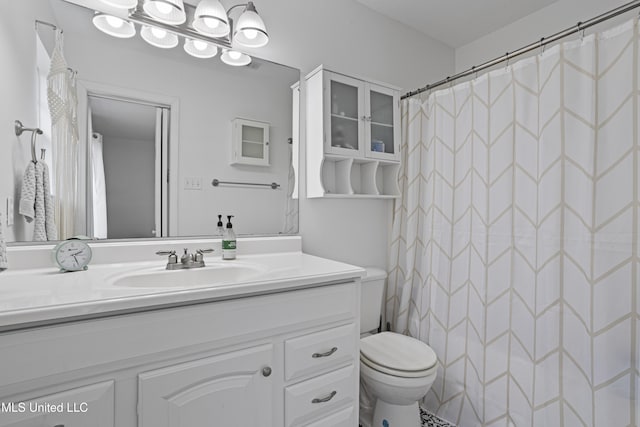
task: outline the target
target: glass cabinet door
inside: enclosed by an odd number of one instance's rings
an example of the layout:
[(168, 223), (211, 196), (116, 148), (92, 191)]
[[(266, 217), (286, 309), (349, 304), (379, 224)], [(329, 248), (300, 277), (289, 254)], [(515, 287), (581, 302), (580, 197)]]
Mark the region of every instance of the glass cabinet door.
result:
[(362, 155), (363, 151), (362, 141), (364, 136), (363, 109), (363, 82), (344, 76), (328, 73), (325, 82), (325, 86), (328, 90), (328, 99), (326, 103), (329, 118), (327, 122), (328, 128), (325, 132), (325, 147), (327, 152), (337, 154), (353, 156)]
[(369, 115), (366, 118), (368, 134), (366, 152), (368, 157), (380, 159), (394, 160), (399, 158), (399, 120), (396, 107), (398, 100), (398, 92), (378, 85), (369, 84), (366, 96), (366, 103)]
[(269, 123), (237, 118), (232, 121), (232, 139), (233, 143), (231, 164), (244, 164), (258, 166), (269, 166)]

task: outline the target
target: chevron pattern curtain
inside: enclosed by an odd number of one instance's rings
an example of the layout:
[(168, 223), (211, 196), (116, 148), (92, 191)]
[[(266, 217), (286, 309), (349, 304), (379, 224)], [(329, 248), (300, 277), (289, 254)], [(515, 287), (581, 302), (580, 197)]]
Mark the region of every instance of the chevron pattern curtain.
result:
[(634, 427), (640, 423), (640, 359), (638, 314), (640, 305), (639, 213), (640, 185), (639, 31), (635, 20), (611, 30), (557, 46), (538, 55), (420, 99), (408, 99), (403, 106), (403, 142), (402, 197), (395, 207), (386, 313), (394, 330), (419, 338), (430, 345), (438, 355), (440, 366), (437, 380), (424, 401), (426, 408), (461, 427), (492, 426)]

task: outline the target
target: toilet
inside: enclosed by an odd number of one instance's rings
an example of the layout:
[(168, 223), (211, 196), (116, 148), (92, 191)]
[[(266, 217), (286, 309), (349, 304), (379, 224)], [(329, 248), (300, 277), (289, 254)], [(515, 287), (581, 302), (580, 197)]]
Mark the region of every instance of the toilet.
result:
[(361, 299), (360, 380), (360, 424), (364, 427), (421, 427), (419, 402), (427, 393), (435, 380), (438, 366), (436, 353), (426, 344), (414, 338), (391, 332), (377, 332), (380, 325), (380, 318), (387, 275), (384, 270), (373, 268), (366, 268), (366, 277), (362, 278)]

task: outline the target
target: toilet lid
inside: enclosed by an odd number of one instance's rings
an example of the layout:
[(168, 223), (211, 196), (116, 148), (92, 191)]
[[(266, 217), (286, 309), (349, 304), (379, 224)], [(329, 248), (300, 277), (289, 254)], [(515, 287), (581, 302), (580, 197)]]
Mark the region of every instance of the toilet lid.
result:
[(361, 354), (369, 361), (379, 366), (392, 370), (413, 372), (429, 370), (435, 366), (437, 362), (437, 357), (434, 351), (426, 344), (414, 338), (400, 334), (389, 332), (383, 332), (366, 337), (360, 340), (360, 344)]

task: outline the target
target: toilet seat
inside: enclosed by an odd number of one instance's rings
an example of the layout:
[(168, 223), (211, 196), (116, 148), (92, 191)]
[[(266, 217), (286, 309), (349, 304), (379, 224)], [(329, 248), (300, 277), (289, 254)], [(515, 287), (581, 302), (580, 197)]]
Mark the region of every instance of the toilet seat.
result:
[(384, 332), (361, 339), (360, 344), (361, 348), (360, 355), (361, 362), (376, 371), (397, 377), (412, 378), (426, 377), (435, 372), (437, 367), (437, 357), (434, 351), (426, 344), (414, 338), (391, 332)]

